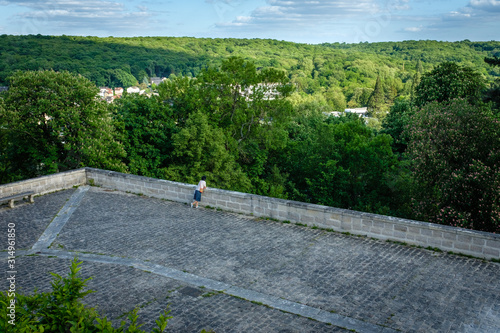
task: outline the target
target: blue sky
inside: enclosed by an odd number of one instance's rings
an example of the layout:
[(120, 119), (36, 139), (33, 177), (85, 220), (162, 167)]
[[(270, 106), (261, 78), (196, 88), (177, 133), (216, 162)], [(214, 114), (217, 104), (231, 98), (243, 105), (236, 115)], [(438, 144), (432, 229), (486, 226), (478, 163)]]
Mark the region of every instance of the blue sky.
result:
[(500, 40), (500, 0), (306, 0), (200, 0), (170, 1), (144, 0), (90, 0), (86, 1), (68, 0), (0, 0), (0, 34), (22, 34), (102, 36), (183, 36), (221, 38), (266, 38), (305, 43), (339, 42), (356, 43), (362, 41), (374, 42), (381, 41), (419, 40), (426, 39), (452, 41), (468, 39), (475, 41)]

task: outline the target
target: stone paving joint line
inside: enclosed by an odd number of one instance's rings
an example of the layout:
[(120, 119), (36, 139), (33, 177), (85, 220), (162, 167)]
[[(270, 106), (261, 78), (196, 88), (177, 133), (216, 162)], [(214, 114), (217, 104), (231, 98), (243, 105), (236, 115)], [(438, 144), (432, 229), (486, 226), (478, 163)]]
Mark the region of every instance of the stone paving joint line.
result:
[[(72, 259), (76, 256), (80, 260), (90, 262), (96, 262), (106, 264), (114, 264), (127, 266), (152, 273), (198, 287), (203, 287), (212, 290), (222, 292), (227, 295), (239, 298), (275, 309), (333, 325), (342, 328), (352, 330), (356, 332), (385, 333), (392, 333), (397, 331), (389, 328), (332, 313), (316, 308), (270, 295), (257, 292), (200, 276), (136, 259), (131, 258), (113, 257), (88, 253), (75, 252), (47, 249), (43, 249), (36, 252), (37, 254), (47, 256), (55, 256), (59, 258)], [(33, 249), (30, 253), (34, 253)]]
[(43, 249), (48, 248), (55, 239), (64, 226), (78, 207), (81, 201), (90, 187), (88, 186), (80, 186), (71, 197), (61, 209), (35, 244), (33, 245), (32, 250), (39, 251)]

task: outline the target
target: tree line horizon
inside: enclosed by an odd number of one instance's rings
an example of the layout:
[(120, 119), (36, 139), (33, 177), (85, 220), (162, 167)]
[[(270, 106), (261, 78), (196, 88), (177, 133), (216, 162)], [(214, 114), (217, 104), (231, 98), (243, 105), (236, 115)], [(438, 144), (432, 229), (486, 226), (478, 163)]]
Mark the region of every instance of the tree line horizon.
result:
[[(196, 72), (171, 73), (168, 80), (155, 87), (158, 95), (150, 98), (128, 93), (111, 105), (96, 99), (98, 83), (75, 62), (76, 70), (47, 68), (38, 63), (32, 68), (0, 67), (0, 80), (8, 83), (10, 89), (0, 95), (0, 184), (85, 166), (94, 167), (195, 184), (205, 174), (210, 186), (286, 199), (413, 219), (490, 232), (500, 232), (500, 129), (499, 66), (500, 42), (469, 42), (445, 43), (432, 41), (344, 45), (338, 44), (315, 46), (268, 40), (212, 40), (214, 45), (196, 59), (207, 57)], [(43, 63), (44, 43), (54, 42), (78, 45), (108, 43), (110, 39), (36, 36), (4, 36), (0, 37), (0, 48), (16, 38), (32, 46), (22, 56), (29, 54)], [(186, 55), (186, 45), (193, 49), (210, 46), (209, 41), (186, 38), (125, 38), (130, 43), (158, 42), (168, 52)], [(340, 107), (367, 106), (372, 118), (368, 122), (354, 115), (330, 116), (324, 115)], [(117, 43), (116, 50), (105, 52), (110, 59), (115, 59), (125, 47)], [(209, 50), (215, 54), (218, 49), (230, 54), (207, 61)], [(422, 53), (438, 45), (449, 45), (448, 51)], [(248, 43), (241, 48), (254, 54), (242, 55), (235, 43)], [(467, 55), (467, 59), (449, 61), (450, 53), (455, 57)], [(191, 67), (193, 58), (185, 58), (185, 70)], [(134, 78), (132, 67), (122, 70)], [(405, 59), (420, 54), (418, 62)], [(305, 51), (314, 53), (314, 57), (303, 57)], [(276, 55), (288, 54), (279, 63)], [(119, 78), (108, 71), (108, 79)], [(142, 48), (134, 44), (134, 53)], [(105, 55), (96, 53), (92, 60)], [(240, 91), (249, 91), (251, 98)], [(272, 88), (275, 98), (269, 98)]]

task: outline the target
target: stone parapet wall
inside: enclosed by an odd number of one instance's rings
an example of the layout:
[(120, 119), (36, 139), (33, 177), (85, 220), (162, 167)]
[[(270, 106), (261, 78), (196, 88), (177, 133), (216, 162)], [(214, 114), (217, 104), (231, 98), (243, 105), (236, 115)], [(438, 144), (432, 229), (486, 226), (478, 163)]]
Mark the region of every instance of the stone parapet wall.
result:
[[(427, 247), (489, 259), (500, 259), (500, 235), (386, 216), (280, 199), (218, 189), (210, 188), (203, 195), (201, 204), (229, 211), (260, 217), (266, 217), (328, 229), (385, 240), (396, 241), (418, 246)], [(192, 201), (195, 185), (169, 181), (91, 168), (83, 168), (6, 184), (0, 186), (0, 198), (23, 192), (33, 191), (38, 195), (87, 184), (179, 202), (188, 203)]]
[(28, 191), (34, 191), (35, 195), (39, 195), (57, 191), (67, 189), (72, 187), (86, 184), (86, 172), (85, 168), (80, 168), (82, 169), (73, 170), (50, 175), (19, 181), (17, 182), (0, 185), (0, 198)]
[[(392, 217), (305, 203), (224, 190), (209, 188), (203, 195), (201, 204), (229, 211), (251, 215), (258, 217), (268, 217), (327, 229), (386, 240), (396, 241), (418, 246), (427, 247), (489, 259), (500, 259), (500, 235)], [(87, 183), (107, 188), (136, 193), (158, 198), (187, 203), (192, 201), (195, 185), (174, 182), (90, 168), (86, 168), (87, 178)]]

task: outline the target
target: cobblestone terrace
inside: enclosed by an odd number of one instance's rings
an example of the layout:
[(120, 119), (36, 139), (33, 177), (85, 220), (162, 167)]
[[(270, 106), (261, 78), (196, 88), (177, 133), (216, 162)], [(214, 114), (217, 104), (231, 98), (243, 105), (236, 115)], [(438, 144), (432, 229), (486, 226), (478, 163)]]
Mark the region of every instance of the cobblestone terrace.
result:
[[(139, 306), (139, 315), (147, 330), (151, 329), (158, 314), (168, 307), (173, 317), (167, 327), (169, 332), (199, 332), (203, 329), (225, 332), (426, 332), (500, 332), (500, 264), (375, 240), (203, 208), (193, 209), (183, 204), (93, 187), (84, 186), (36, 197), (34, 204), (24, 203), (13, 209), (0, 206), (0, 224), (3, 235), (0, 264), (7, 272), (7, 224), (16, 224), (16, 289), (29, 293), (36, 287), (41, 291), (49, 291), (52, 271), (65, 276), (69, 270), (70, 260), (77, 254), (82, 262), (82, 277), (93, 276), (88, 288), (98, 291), (86, 297), (85, 301), (118, 323), (124, 314)], [(7, 290), (7, 280), (3, 277), (0, 289)]]

